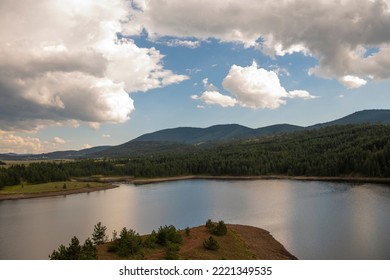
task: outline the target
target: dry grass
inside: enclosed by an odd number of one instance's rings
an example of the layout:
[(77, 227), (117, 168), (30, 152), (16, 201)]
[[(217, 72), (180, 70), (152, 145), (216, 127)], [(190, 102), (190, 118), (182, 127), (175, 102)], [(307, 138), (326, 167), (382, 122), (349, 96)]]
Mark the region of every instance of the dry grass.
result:
[(54, 192), (63, 191), (67, 190), (70, 191), (87, 188), (101, 187), (105, 185), (103, 183), (89, 182), (88, 183), (84, 182), (78, 182), (62, 181), (60, 182), (55, 182), (39, 184), (21, 184), (12, 186), (8, 186), (4, 187), (0, 190), (0, 194), (6, 195), (11, 194), (30, 194), (41, 193)]
[[(225, 236), (212, 236), (217, 240), (220, 247), (217, 251), (206, 250), (203, 246), (203, 242), (211, 235), (204, 225), (190, 229), (190, 236), (186, 236), (184, 230), (181, 233), (183, 237), (183, 243), (180, 248), (179, 255), (179, 259), (186, 260), (242, 260), (265, 259), (269, 260), (284, 259), (297, 259), (292, 255), (265, 230), (253, 227), (238, 225), (227, 225), (228, 231)], [(130, 259), (137, 259), (154, 260), (165, 259), (165, 247), (159, 246), (154, 249), (144, 249), (143, 254), (131, 257)], [(113, 253), (108, 253), (107, 250), (109, 243), (98, 246), (98, 258), (105, 260), (116, 260), (121, 258)]]

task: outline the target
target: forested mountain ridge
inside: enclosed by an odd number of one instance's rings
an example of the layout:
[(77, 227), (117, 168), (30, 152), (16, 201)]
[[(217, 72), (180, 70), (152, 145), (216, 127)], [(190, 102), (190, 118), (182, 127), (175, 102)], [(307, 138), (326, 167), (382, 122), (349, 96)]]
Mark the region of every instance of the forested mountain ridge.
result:
[(206, 128), (183, 127), (167, 129), (145, 134), (125, 143), (115, 146), (103, 146), (77, 151), (62, 151), (36, 155), (0, 154), (0, 160), (6, 160), (41, 159), (61, 159), (84, 158), (115, 157), (161, 154), (172, 152), (179, 152), (196, 150), (200, 147), (206, 147), (215, 146), (225, 142), (242, 140), (306, 130), (312, 130), (318, 128), (336, 125), (359, 124), (390, 124), (390, 110), (363, 110), (330, 122), (322, 123), (306, 127), (297, 126), (289, 124), (278, 124), (255, 129), (236, 124), (217, 125)]
[(235, 124), (216, 125), (206, 128), (181, 127), (161, 130), (143, 135), (128, 142), (141, 141), (149, 141), (174, 142), (191, 144), (195, 144), (204, 142), (215, 141), (234, 140), (245, 139), (282, 133), (286, 133), (308, 129), (316, 128), (334, 125), (359, 124), (371, 124), (390, 123), (390, 110), (366, 110), (360, 111), (330, 122), (316, 124), (311, 126), (305, 127), (288, 124), (279, 124), (253, 129), (241, 125)]
[(390, 125), (344, 125), (342, 126), (331, 126), (322, 128), (236, 141), (225, 143), (205, 149), (186, 150), (149, 155), (95, 160), (91, 159), (56, 163), (52, 162), (33, 163), (28, 165), (16, 165), (6, 168), (0, 167), (0, 187), (10, 185), (20, 184), (22, 180), (31, 183), (38, 183), (68, 180), (72, 177), (99, 175), (112, 176), (157, 177), (166, 177), (187, 175), (240, 176), (285, 175), (292, 176), (375, 177), (390, 178)]
[(334, 125), (357, 124), (390, 124), (390, 110), (365, 110), (357, 112), (340, 119), (307, 127), (296, 126), (289, 124), (280, 124), (268, 126), (256, 129), (249, 128), (238, 124), (217, 125), (206, 128), (202, 128), (182, 127), (162, 130), (151, 133), (145, 134), (135, 139), (118, 146), (112, 147), (95, 154), (96, 157), (129, 156), (166, 153), (173, 152), (195, 150), (200, 147), (208, 147), (217, 145), (223, 142), (235, 141), (288, 133), (325, 127)]
[(330, 122), (322, 123), (307, 127), (308, 129), (312, 128), (316, 128), (335, 125), (359, 124), (390, 124), (390, 110), (381, 110), (367, 110), (359, 111), (341, 118)]

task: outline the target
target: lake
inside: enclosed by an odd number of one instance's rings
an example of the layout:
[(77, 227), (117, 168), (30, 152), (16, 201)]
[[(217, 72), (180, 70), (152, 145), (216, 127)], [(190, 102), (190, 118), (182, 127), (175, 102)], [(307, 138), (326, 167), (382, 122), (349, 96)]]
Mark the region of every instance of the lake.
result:
[(162, 225), (172, 225), (181, 229), (203, 224), (210, 218), (216, 221), (223, 220), (227, 223), (233, 223), (257, 226), (267, 230), (293, 254), (300, 259), (390, 259), (390, 187), (385, 185), (340, 183), (288, 180), (232, 180), (186, 180), (138, 186), (123, 183), (116, 189), (80, 194), (54, 197), (7, 201), (0, 201), (0, 259), (47, 259), (49, 254), (61, 244), (68, 245), (73, 236), (78, 236), (81, 242), (92, 235), (94, 225), (100, 222), (107, 227), (110, 237), (113, 230), (119, 231), (125, 226), (133, 229), (142, 234), (148, 233)]

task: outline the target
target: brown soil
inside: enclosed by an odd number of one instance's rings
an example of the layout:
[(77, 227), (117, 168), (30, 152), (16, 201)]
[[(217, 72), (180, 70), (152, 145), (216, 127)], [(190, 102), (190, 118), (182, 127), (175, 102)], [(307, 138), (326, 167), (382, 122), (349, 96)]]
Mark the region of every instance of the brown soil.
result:
[[(223, 236), (212, 236), (217, 240), (220, 247), (217, 251), (206, 250), (203, 246), (203, 242), (211, 235), (205, 226), (191, 228), (190, 232), (190, 236), (186, 236), (183, 230), (182, 233), (183, 238), (183, 243), (180, 248), (179, 255), (179, 259), (188, 260), (216, 260), (220, 259), (239, 260), (293, 260), (297, 258), (290, 253), (277, 241), (276, 241), (268, 231), (258, 228), (250, 226), (238, 225), (227, 225), (228, 229), (227, 235)], [(154, 249), (145, 249), (143, 256), (136, 256), (132, 259), (138, 259), (155, 260), (164, 259), (166, 254), (164, 247)], [(121, 259), (115, 254), (106, 252), (109, 244), (104, 244), (98, 247), (98, 258), (104, 260)]]
[(256, 259), (266, 260), (273, 259), (277, 260), (290, 259), (298, 259), (287, 251), (282, 244), (277, 241), (269, 232), (263, 229), (250, 226), (236, 225), (229, 225), (230, 229), (237, 231), (240, 236), (248, 246), (251, 251), (253, 251), (256, 256)]

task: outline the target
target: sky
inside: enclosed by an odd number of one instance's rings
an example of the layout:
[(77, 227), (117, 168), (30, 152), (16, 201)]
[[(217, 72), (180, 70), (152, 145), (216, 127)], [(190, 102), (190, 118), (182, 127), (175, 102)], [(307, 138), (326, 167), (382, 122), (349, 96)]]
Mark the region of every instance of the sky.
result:
[(362, 109), (390, 109), (390, 0), (262, 0), (233, 1), (229, 0), (132, 0), (39, 0), (0, 0), (0, 124), (0, 153), (41, 153), (59, 150), (80, 149), (103, 145), (119, 145), (145, 133), (173, 127), (207, 127), (218, 124), (239, 124), (254, 128), (283, 123), (305, 126), (336, 119)]

